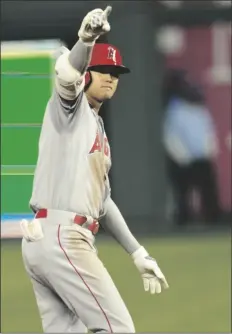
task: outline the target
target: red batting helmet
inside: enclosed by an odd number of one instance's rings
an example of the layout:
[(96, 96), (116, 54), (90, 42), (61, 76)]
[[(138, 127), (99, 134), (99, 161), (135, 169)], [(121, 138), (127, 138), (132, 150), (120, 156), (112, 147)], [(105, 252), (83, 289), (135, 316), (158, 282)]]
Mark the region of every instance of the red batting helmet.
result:
[(119, 50), (114, 46), (110, 44), (102, 43), (96, 43), (93, 48), (92, 55), (85, 78), (85, 88), (90, 85), (91, 81), (91, 76), (89, 71), (92, 70), (98, 71), (106, 69), (107, 72), (111, 70), (118, 75), (128, 73), (130, 72), (130, 70), (122, 64), (122, 58)]

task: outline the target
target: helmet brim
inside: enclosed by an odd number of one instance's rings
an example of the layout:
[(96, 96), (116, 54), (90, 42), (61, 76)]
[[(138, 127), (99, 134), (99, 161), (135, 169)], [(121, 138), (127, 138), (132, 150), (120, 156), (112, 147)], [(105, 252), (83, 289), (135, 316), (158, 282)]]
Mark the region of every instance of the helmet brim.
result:
[(114, 72), (118, 74), (119, 75), (126, 74), (131, 72), (130, 69), (122, 65), (96, 65), (88, 67), (88, 70), (92, 71), (108, 73)]

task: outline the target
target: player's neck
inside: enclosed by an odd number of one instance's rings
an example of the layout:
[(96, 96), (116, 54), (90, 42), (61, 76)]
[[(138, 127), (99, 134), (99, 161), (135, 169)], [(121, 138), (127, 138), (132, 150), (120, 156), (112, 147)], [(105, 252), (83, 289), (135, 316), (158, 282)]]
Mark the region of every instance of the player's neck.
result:
[(88, 101), (90, 105), (98, 115), (100, 108), (102, 104), (103, 103), (99, 101), (94, 98), (86, 93), (86, 96)]

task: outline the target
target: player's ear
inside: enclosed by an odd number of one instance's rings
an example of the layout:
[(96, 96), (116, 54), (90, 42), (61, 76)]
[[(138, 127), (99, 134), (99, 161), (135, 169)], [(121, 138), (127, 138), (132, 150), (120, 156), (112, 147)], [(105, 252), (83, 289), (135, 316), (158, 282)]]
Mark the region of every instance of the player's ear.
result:
[(87, 71), (85, 75), (85, 86), (84, 91), (86, 91), (88, 89), (92, 82), (92, 76), (90, 71)]

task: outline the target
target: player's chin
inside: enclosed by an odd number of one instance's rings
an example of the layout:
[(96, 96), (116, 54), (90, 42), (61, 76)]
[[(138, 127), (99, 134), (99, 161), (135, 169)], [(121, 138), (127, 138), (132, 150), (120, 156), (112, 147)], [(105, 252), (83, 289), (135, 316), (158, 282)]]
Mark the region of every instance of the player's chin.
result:
[(108, 100), (112, 98), (114, 94), (114, 92), (110, 91), (108, 92), (107, 92), (103, 94), (102, 95), (101, 100), (104, 101)]

